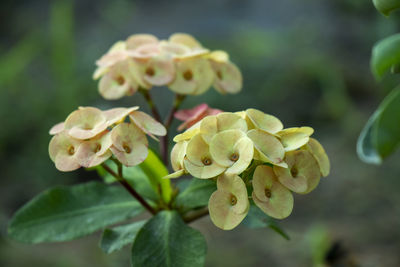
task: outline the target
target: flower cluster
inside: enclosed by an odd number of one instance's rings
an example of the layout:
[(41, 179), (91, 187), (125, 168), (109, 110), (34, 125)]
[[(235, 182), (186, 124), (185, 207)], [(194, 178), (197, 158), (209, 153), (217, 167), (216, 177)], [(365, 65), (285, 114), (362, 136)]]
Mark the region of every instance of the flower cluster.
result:
[(172, 150), (171, 155), (172, 166), (175, 172), (167, 177), (175, 178), (187, 173), (197, 178), (203, 179), (216, 178), (217, 182), (217, 191), (212, 194), (209, 201), (209, 209), (211, 218), (216, 226), (227, 230), (236, 227), (247, 215), (250, 203), (249, 198), (264, 212), (273, 218), (282, 219), (290, 215), (293, 208), (293, 199), (292, 192), (303, 194), (311, 192), (318, 184), (321, 176), (328, 176), (330, 168), (330, 162), (321, 144), (316, 140), (310, 137), (314, 130), (309, 127), (299, 127), (283, 129), (283, 125), (279, 119), (255, 109), (248, 109), (244, 111), (233, 113), (225, 112), (205, 117), (181, 134), (177, 135), (174, 139), (176, 143)]
[(146, 159), (148, 152), (148, 141), (146, 135), (147, 134), (155, 139), (154, 135), (163, 136), (167, 133), (164, 126), (145, 113), (138, 110), (138, 107), (124, 108), (115, 108), (103, 111), (93, 107), (80, 107), (69, 115), (65, 121), (56, 125), (50, 130), (50, 134), (54, 135), (49, 144), (49, 154), (57, 169), (61, 171), (72, 171), (82, 167), (93, 167), (102, 163), (114, 155), (116, 159), (126, 166), (134, 166), (139, 164)]
[(93, 75), (94, 79), (101, 78), (99, 84), (99, 92), (106, 99), (118, 99), (126, 95), (132, 95), (140, 88), (149, 90), (154, 86), (167, 86), (177, 94), (188, 95), (198, 95), (204, 93), (213, 85), (216, 90), (221, 93), (238, 93), (242, 87), (242, 76), (240, 70), (229, 59), (228, 54), (223, 51), (210, 51), (202, 46), (195, 38), (187, 34), (177, 33), (170, 36), (168, 40), (160, 40), (151, 34), (136, 34), (131, 36), (125, 41), (120, 41), (114, 44), (107, 53), (96, 62), (98, 67)]

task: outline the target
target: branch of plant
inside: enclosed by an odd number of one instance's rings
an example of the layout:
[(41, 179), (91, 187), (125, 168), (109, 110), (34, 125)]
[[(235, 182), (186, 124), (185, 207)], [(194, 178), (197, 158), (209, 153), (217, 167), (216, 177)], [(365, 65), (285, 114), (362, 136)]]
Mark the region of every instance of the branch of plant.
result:
[(164, 125), (167, 131), (167, 133), (164, 137), (160, 138), (160, 151), (162, 159), (165, 165), (168, 166), (169, 158), (169, 148), (168, 150), (169, 141), (168, 132), (171, 125), (173, 121), (175, 112), (179, 109), (182, 103), (186, 97), (185, 95), (176, 94), (174, 102), (172, 107), (164, 123)]
[(122, 175), (122, 166), (120, 162), (118, 165), (118, 170), (119, 174), (112, 170), (109, 166), (102, 162), (101, 166), (117, 180), (133, 197), (139, 201), (140, 204), (152, 214), (154, 215), (156, 214), (156, 210), (146, 202), (146, 200), (142, 198), (142, 196), (124, 179)]
[(143, 95), (147, 103), (150, 108), (153, 115), (155, 119), (161, 123), (163, 123), (159, 112), (155, 105), (153, 100), (149, 92), (149, 90), (141, 88), (139, 88), (139, 92)]
[(183, 217), (184, 222), (186, 222), (188, 224), (203, 217), (208, 215), (209, 213), (208, 207), (204, 207), (204, 208), (194, 211), (190, 213), (186, 216)]

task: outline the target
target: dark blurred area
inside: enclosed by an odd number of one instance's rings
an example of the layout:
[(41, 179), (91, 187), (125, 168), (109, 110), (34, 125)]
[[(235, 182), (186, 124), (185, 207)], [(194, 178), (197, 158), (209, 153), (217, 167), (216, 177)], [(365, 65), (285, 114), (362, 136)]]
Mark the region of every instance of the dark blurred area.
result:
[[(241, 94), (222, 96), (212, 89), (203, 95), (188, 98), (183, 106), (188, 108), (202, 102), (227, 111), (237, 111), (250, 107), (257, 108), (281, 118), (286, 127), (305, 125), (315, 128), (315, 135), (325, 147), (332, 163), (331, 176), (322, 179), (319, 187), (309, 195), (296, 195), (294, 213), (281, 224), (292, 238), (288, 242), (269, 229), (250, 230), (242, 226), (233, 231), (222, 231), (213, 226), (207, 217), (193, 225), (204, 233), (208, 241), (207, 266), (367, 266), (400, 266), (400, 180), (399, 153), (392, 156), (380, 166), (365, 165), (356, 156), (356, 141), (363, 126), (385, 95), (400, 82), (398, 77), (387, 77), (379, 83), (374, 80), (369, 69), (370, 50), (375, 42), (400, 30), (400, 17), (398, 13), (387, 19), (375, 10), (371, 1), (359, 0), (289, 0), (273, 1), (251, 0), (246, 1), (218, 0), (186, 1), (182, 0), (98, 1), (79, 0), (23, 1), (1, 0), (0, 12), (0, 118), (2, 125), (0, 132), (0, 266), (9, 267), (39, 266), (44, 267), (129, 266), (129, 248), (109, 256), (104, 254), (97, 245), (98, 234), (76, 241), (59, 244), (27, 245), (17, 243), (7, 238), (6, 228), (9, 218), (21, 205), (48, 187), (61, 184), (72, 184), (98, 179), (95, 173), (82, 170), (70, 173), (58, 172), (49, 158), (47, 150), (49, 139), (48, 130), (80, 105), (104, 108), (140, 105), (142, 110), (148, 111), (142, 96), (137, 94), (119, 101), (104, 101), (97, 92), (97, 83), (91, 79), (95, 61), (115, 42), (135, 33), (151, 33), (164, 39), (174, 32), (192, 33), (206, 48), (226, 50), (242, 71), (244, 78), (244, 87)], [(174, 95), (166, 88), (154, 88), (151, 92), (162, 112), (166, 114)]]

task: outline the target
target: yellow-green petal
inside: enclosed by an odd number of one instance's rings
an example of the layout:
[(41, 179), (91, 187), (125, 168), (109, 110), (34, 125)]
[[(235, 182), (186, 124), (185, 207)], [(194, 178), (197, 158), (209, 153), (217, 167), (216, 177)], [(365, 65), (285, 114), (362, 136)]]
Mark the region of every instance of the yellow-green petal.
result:
[(288, 128), (281, 131), (276, 134), (280, 139), (285, 149), (285, 151), (292, 151), (297, 149), (308, 143), (310, 135), (312, 135), (313, 131), (314, 130), (310, 127), (295, 127), (291, 128)]
[(324, 177), (328, 176), (330, 171), (330, 161), (323, 147), (316, 139), (312, 138), (311, 137), (309, 141), (305, 147), (314, 157), (317, 161), (320, 168), (321, 175)]
[(287, 167), (286, 163), (283, 160), (285, 156), (285, 150), (282, 144), (277, 138), (270, 134), (266, 132), (259, 129), (254, 129), (247, 132), (248, 137), (253, 141), (256, 152), (254, 158), (261, 161), (271, 163), (278, 166)]
[(255, 109), (247, 109), (246, 112), (247, 117), (249, 125), (249, 128), (255, 128), (260, 129), (269, 133), (274, 134), (282, 130), (283, 129), (283, 125), (281, 121), (277, 118), (271, 115), (267, 114)]
[(68, 135), (64, 132), (61, 133), (56, 135), (54, 135), (49, 144), (49, 154), (51, 159), (55, 164), (56, 168), (61, 171), (66, 172), (75, 170), (81, 167), (76, 158), (76, 153), (81, 143), (81, 141), (74, 139)]
[(171, 151), (171, 164), (174, 171), (178, 171), (184, 168), (183, 163), (184, 158), (186, 154), (186, 151), (188, 142), (186, 141), (182, 141), (175, 144)]

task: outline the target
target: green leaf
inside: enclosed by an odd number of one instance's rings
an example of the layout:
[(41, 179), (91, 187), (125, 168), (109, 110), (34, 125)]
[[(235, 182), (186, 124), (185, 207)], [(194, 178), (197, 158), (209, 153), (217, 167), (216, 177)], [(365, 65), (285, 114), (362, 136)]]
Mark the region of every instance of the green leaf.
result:
[(375, 123), (373, 132), (375, 136), (375, 146), (378, 151), (379, 155), (383, 158), (385, 158), (394, 152), (400, 143), (400, 87), (397, 87), (386, 97), (379, 107), (380, 113)]
[(184, 212), (195, 208), (206, 206), (212, 193), (217, 190), (215, 181), (208, 179), (207, 180), (192, 178), (190, 184), (177, 196), (175, 204)]
[(398, 147), (400, 143), (400, 85), (390, 93), (383, 101), (367, 123), (360, 135), (357, 145), (357, 151), (360, 158), (367, 163), (380, 164), (382, 160), (394, 152)]
[(380, 113), (378, 109), (369, 119), (361, 132), (357, 142), (357, 153), (361, 160), (367, 163), (372, 164), (379, 164), (383, 161), (382, 160), (380, 156), (376, 150), (373, 144), (372, 137), (373, 137), (372, 132), (373, 127), (371, 127), (375, 124), (376, 120)]
[(166, 167), (156, 154), (149, 148), (149, 153), (145, 161), (139, 165), (138, 165), (141, 169), (148, 177), (155, 191), (158, 192), (161, 190), (163, 199), (165, 203), (170, 203), (172, 196), (172, 191), (171, 184), (169, 179), (163, 179), (163, 177), (169, 174), (169, 173)]
[(372, 71), (377, 79), (380, 78), (394, 66), (400, 63), (400, 33), (395, 35), (391, 36), (380, 41), (374, 46), (372, 51), (371, 66)]
[(96, 182), (72, 186), (59, 186), (48, 190), (37, 196), (19, 210), (15, 214), (10, 223), (8, 230), (9, 235), (18, 241), (30, 243), (55, 242), (72, 240), (89, 234), (104, 227), (124, 220), (132, 217), (143, 211), (141, 205), (135, 200), (121, 187), (109, 186)]
[(122, 249), (125, 245), (132, 244), (137, 234), (142, 227), (146, 222), (145, 220), (142, 221), (134, 222), (134, 223), (106, 229), (104, 230), (100, 244), (100, 246), (104, 252), (109, 253)]
[(206, 242), (202, 234), (198, 231), (186, 225), (176, 211), (162, 211), (146, 223), (137, 235), (132, 248), (132, 267), (170, 267), (175, 266), (184, 267), (200, 267), (204, 265), (207, 248)]
[(290, 240), (290, 238), (286, 232), (277, 224), (275, 220), (264, 213), (252, 202), (247, 216), (246, 217), (243, 222), (243, 224), (249, 228), (265, 228), (267, 227), (271, 229), (280, 235), (287, 240)]
[(386, 16), (388, 16), (390, 13), (391, 12), (399, 8), (400, 8), (400, 1), (398, 0), (373, 0), (373, 2), (377, 10)]

